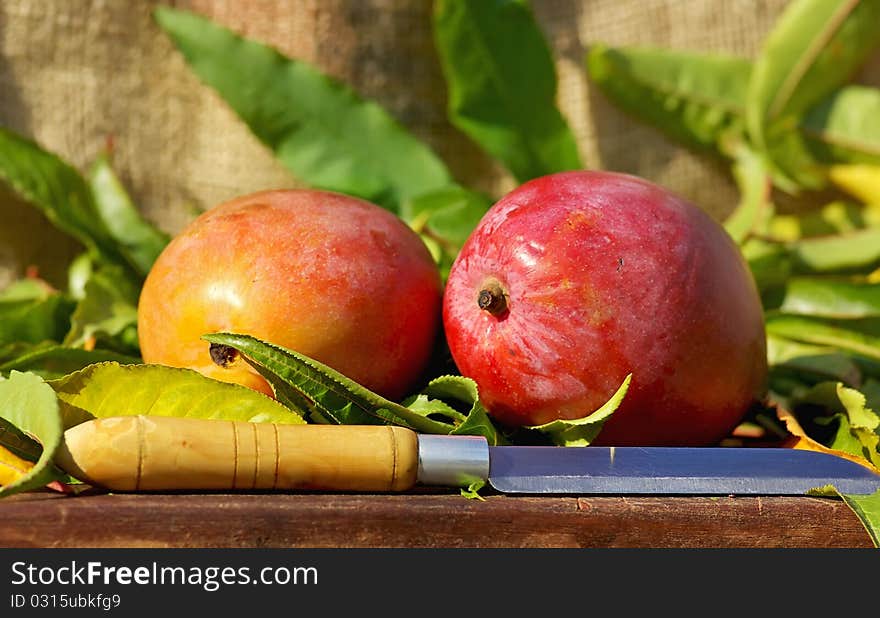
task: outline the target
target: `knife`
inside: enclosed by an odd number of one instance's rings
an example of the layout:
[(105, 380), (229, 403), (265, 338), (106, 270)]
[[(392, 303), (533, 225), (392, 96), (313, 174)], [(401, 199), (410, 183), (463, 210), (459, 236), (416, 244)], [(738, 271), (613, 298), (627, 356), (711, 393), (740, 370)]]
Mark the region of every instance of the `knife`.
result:
[(118, 491), (211, 490), (321, 490), (383, 492), (407, 491), (418, 485), (465, 487), (482, 482), (505, 494), (793, 495), (803, 495), (812, 489), (831, 484), (843, 494), (868, 494), (880, 490), (880, 475), (855, 462), (828, 453), (773, 447), (625, 447), (491, 446), (480, 436), (426, 435), (398, 426), (292, 425), (152, 416), (126, 416), (91, 420), (67, 430), (54, 462), (83, 483)]

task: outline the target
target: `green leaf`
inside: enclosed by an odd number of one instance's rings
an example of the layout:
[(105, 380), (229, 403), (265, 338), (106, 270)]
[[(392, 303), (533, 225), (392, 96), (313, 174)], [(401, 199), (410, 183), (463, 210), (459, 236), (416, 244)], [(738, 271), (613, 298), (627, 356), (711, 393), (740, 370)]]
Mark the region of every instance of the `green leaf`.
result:
[(14, 359), (23, 354), (29, 353), (30, 351), (47, 347), (52, 347), (56, 345), (53, 341), (43, 341), (37, 344), (19, 341), (15, 341), (0, 346), (0, 363), (4, 363), (10, 360)]
[[(860, 369), (869, 380), (863, 383), (861, 388), (864, 389), (866, 384), (873, 380), (873, 379), (880, 380), (880, 360), (867, 358), (862, 356), (852, 355), (853, 360), (858, 364)], [(878, 401), (875, 406), (876, 408), (880, 409), (880, 401)]]
[(108, 361), (113, 361), (122, 364), (138, 364), (143, 361), (138, 357), (128, 356), (113, 351), (101, 349), (88, 350), (79, 348), (73, 348), (48, 342), (40, 345), (30, 346), (7, 358), (0, 357), (0, 374), (7, 374), (12, 370), (32, 372), (47, 380), (59, 378), (92, 364)]
[(861, 272), (875, 268), (880, 262), (880, 228), (867, 228), (848, 233), (802, 239), (793, 245), (793, 252), (796, 262), (795, 267), (804, 272), (830, 273), (837, 272)]
[(770, 220), (767, 231), (770, 237), (781, 242), (793, 242), (805, 238), (821, 236), (832, 236), (849, 233), (872, 227), (880, 227), (880, 204), (876, 205), (856, 204), (844, 201), (833, 201), (816, 210), (809, 210), (797, 213), (776, 215)]
[(154, 13), (156, 21), (172, 39), (201, 80), (216, 90), (261, 141), (271, 148), (282, 163), (299, 179), (313, 187), (355, 195), (395, 209), (405, 200), (453, 184), (449, 173), (442, 161), (425, 145), (406, 130), (375, 102), (364, 100), (346, 85), (330, 78), (304, 62), (285, 57), (273, 48), (244, 38), (196, 14), (160, 6)]
[(26, 139), (4, 128), (0, 128), (0, 179), (6, 182), (21, 197), (39, 209), (56, 227), (74, 237), (95, 255), (110, 263), (125, 263), (112, 236), (103, 223), (99, 215), (87, 183), (77, 170), (57, 156), (44, 150), (34, 142)]
[[(824, 441), (829, 448), (863, 458), (875, 464), (877, 459), (876, 444), (880, 437), (872, 432), (866, 432), (862, 429), (853, 427), (845, 414), (837, 414), (830, 417), (818, 417), (812, 420), (818, 425), (836, 425), (837, 429), (832, 439)], [(873, 437), (870, 450), (868, 450), (862, 440), (865, 435)], [(873, 461), (870, 455), (871, 451), (875, 454)]]
[(775, 335), (769, 334), (767, 338), (767, 354), (772, 380), (781, 376), (793, 377), (811, 384), (831, 380), (840, 381), (849, 386), (859, 386), (863, 379), (861, 368), (849, 355), (842, 353), (836, 348), (829, 346), (806, 344)]
[(839, 382), (822, 382), (794, 399), (795, 406), (809, 405), (821, 407), (825, 412), (814, 418), (813, 422), (820, 425), (826, 425), (837, 422), (837, 430), (830, 440), (822, 441), (827, 447), (861, 457), (876, 466), (880, 465), (880, 453), (877, 448), (880, 443), (880, 434), (876, 433), (880, 425), (880, 416), (868, 407), (865, 395), (853, 388), (847, 387)]
[[(588, 52), (587, 65), (591, 79), (609, 99), (625, 112), (659, 129), (682, 144), (697, 150), (730, 156), (724, 143), (728, 138), (737, 136), (744, 128), (752, 62), (743, 58), (652, 48), (612, 48), (596, 43)], [(876, 162), (880, 159), (880, 90), (858, 85), (849, 85), (827, 91), (826, 96), (784, 127), (785, 138), (775, 146), (777, 156), (788, 154), (801, 160), (804, 165), (815, 166), (815, 161)], [(799, 186), (786, 178), (784, 172), (771, 165), (767, 169), (777, 186), (795, 193)]]
[(767, 333), (800, 342), (832, 347), (838, 350), (862, 356), (880, 362), (880, 337), (870, 333), (861, 332), (857, 321), (850, 321), (843, 325), (838, 322), (769, 312), (765, 317), (765, 322)]
[(486, 481), (480, 479), (472, 483), (466, 488), (461, 488), (460, 492), (462, 496), (468, 499), (477, 499), (481, 501), (485, 501), (485, 498), (478, 493), (486, 485)]
[(451, 186), (441, 190), (416, 197), (403, 205), (401, 216), (416, 232), (420, 234), (427, 244), (436, 248), (434, 255), (444, 281), (447, 276), (450, 268), (465, 242), (490, 207), (489, 199), (485, 195), (456, 186)]
[(807, 492), (808, 496), (829, 497), (836, 497), (842, 499), (858, 518), (869, 535), (875, 547), (880, 549), (880, 490), (872, 494), (843, 494), (832, 485), (814, 488)]
[(448, 88), (448, 113), (451, 122), (507, 167), (520, 183), (542, 175), (583, 168), (575, 139), (556, 104), (556, 72), (550, 49), (525, 0), (438, 0), (434, 6), (433, 26), (435, 43)]
[(104, 343), (115, 338), (119, 341), (115, 347), (130, 354), (139, 354), (139, 349), (130, 338), (136, 339), (137, 311), (138, 296), (140, 288), (131, 281), (123, 270), (117, 266), (104, 266), (92, 272), (84, 288), (84, 293), (71, 317), (70, 331), (65, 335), (64, 344), (71, 347), (81, 347), (91, 340), (101, 339)]
[(869, 163), (880, 163), (880, 90), (858, 85), (849, 85), (838, 90), (808, 112), (801, 123), (801, 130), (808, 140), (808, 145), (812, 153), (820, 160), (826, 162)]
[(754, 66), (748, 92), (748, 128), (756, 143), (764, 144), (765, 129), (793, 117), (797, 118), (847, 82), (877, 43), (877, 25), (880, 18), (880, 3), (876, 0), (794, 0), (787, 7), (768, 36)]
[(880, 548), (880, 490), (869, 495), (847, 494), (838, 493), (844, 501), (857, 516), (867, 531), (875, 547)]
[(120, 251), (139, 274), (144, 277), (148, 274), (155, 260), (170, 240), (169, 236), (144, 219), (112, 169), (109, 157), (105, 154), (96, 159), (90, 170), (88, 180), (97, 212)]
[(754, 65), (749, 85), (746, 111), (748, 131), (754, 143), (803, 185), (812, 188), (822, 187), (823, 182), (820, 171), (815, 168), (796, 129), (807, 112), (846, 83), (860, 66), (877, 42), (877, 24), (880, 19), (880, 0), (794, 0), (788, 6), (768, 36)]
[(443, 242), (456, 252), (462, 246), (487, 211), (490, 205), (489, 199), (481, 194), (455, 185), (434, 192), (421, 195), (409, 201), (402, 210), (401, 217), (419, 232), (425, 233)]
[[(42, 451), (33, 468), (15, 482), (0, 488), (0, 497), (39, 488), (58, 478), (58, 474), (52, 462), (62, 438), (63, 431), (60, 419), (58, 401), (52, 389), (39, 377), (33, 374), (13, 371), (8, 379), (0, 379), (0, 416), (19, 431), (37, 441), (42, 446)], [(32, 453), (32, 446), (27, 450)]]
[(214, 333), (201, 337), (213, 344), (228, 346), (240, 352), (249, 363), (260, 371), (269, 381), (279, 396), (278, 385), (284, 385), (298, 394), (298, 400), (306, 405), (305, 412), (316, 413), (321, 421), (339, 424), (391, 424), (403, 426), (422, 433), (448, 434), (454, 427), (450, 424), (433, 420), (398, 403), (390, 401), (367, 389), (335, 370), (315, 360), (283, 347), (262, 341), (251, 336), (231, 333)]
[(47, 383), (55, 390), (60, 403), (65, 429), (87, 420), (114, 416), (149, 415), (295, 424), (303, 424), (302, 418), (271, 398), (249, 388), (208, 378), (193, 370), (154, 365), (122, 365), (111, 361), (91, 365), (79, 371)]
[[(28, 436), (0, 415), (0, 447), (4, 448), (16, 456), (26, 461), (34, 462), (38, 461), (43, 449), (39, 442)], [(4, 381), (0, 378), (0, 385)]]
[(438, 376), (430, 381), (422, 393), (430, 399), (436, 402), (448, 401), (464, 405), (469, 408), (467, 414), (463, 421), (450, 433), (456, 435), (481, 435), (485, 437), (490, 445), (494, 446), (508, 443), (506, 439), (496, 428), (489, 417), (488, 413), (479, 398), (477, 385), (475, 381), (467, 377), (454, 375)]
[(72, 260), (68, 267), (67, 282), (67, 291), (70, 297), (77, 301), (82, 300), (85, 295), (85, 286), (96, 267), (95, 259), (87, 252), (83, 252)]
[(61, 340), (69, 327), (70, 318), (74, 305), (68, 297), (40, 281), (26, 279), (14, 283), (0, 293), (0, 346), (17, 342), (34, 344), (47, 340)]
[(632, 374), (628, 374), (617, 390), (605, 404), (595, 411), (584, 417), (572, 420), (557, 420), (544, 424), (526, 428), (547, 435), (557, 446), (580, 447), (588, 446), (599, 434), (604, 424), (611, 415), (621, 404), (630, 385)]
[(436, 418), (443, 417), (451, 421), (462, 422), (466, 418), (464, 414), (442, 401), (433, 399), (424, 394), (419, 394), (408, 397), (401, 402), (406, 408), (423, 416)]
[(787, 247), (780, 243), (767, 242), (756, 238), (749, 238), (740, 248), (748, 264), (759, 290), (764, 295), (776, 289), (787, 281), (791, 274), (793, 258), (791, 252)]
[(752, 63), (743, 58), (652, 48), (614, 48), (596, 44), (591, 46), (587, 58), (587, 67), (591, 79), (609, 99), (627, 113), (654, 126), (680, 142), (699, 151), (718, 152), (722, 136), (742, 130), (744, 126), (746, 96)]
[(873, 410), (880, 412), (880, 378), (877, 379), (869, 378), (859, 387), (859, 390), (865, 397), (867, 405)]
[(828, 178), (833, 185), (858, 200), (863, 205), (864, 226), (880, 226), (880, 165), (873, 163), (838, 163), (828, 166)]
[(772, 184), (771, 177), (762, 158), (750, 148), (743, 145), (737, 148), (732, 172), (740, 193), (740, 202), (724, 222), (724, 227), (737, 244), (742, 244), (753, 232), (763, 232), (775, 209), (770, 198)]
[(838, 277), (793, 277), (787, 283), (782, 301), (778, 308), (782, 313), (840, 319), (856, 319), (874, 317), (880, 317), (880, 283), (869, 283), (864, 281)]

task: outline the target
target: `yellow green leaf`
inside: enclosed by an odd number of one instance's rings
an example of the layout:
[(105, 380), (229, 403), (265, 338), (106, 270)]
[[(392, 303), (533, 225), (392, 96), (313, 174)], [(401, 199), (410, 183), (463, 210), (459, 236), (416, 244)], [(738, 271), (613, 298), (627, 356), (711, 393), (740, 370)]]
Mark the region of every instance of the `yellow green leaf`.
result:
[(211, 379), (193, 370), (155, 365), (123, 365), (113, 362), (94, 364), (62, 378), (47, 382), (57, 393), (65, 428), (93, 419), (113, 416), (146, 415), (206, 418), (259, 422), (301, 424), (305, 422), (301, 416), (272, 398), (246, 387)]
[[(9, 378), (0, 380), (0, 416), (20, 433), (40, 443), (42, 449), (35, 464), (29, 468), (22, 470), (16, 462), (16, 468), (20, 473), (0, 487), (0, 497), (39, 488), (57, 479), (56, 470), (52, 464), (54, 455), (62, 440), (62, 429), (56, 396), (44, 380), (35, 374), (15, 371), (11, 371)], [(14, 455), (20, 459), (23, 451)]]
[(866, 204), (873, 204), (880, 205), (880, 165), (875, 165), (863, 163), (857, 164), (838, 164), (830, 166), (828, 170), (828, 178), (835, 186)]
[(0, 487), (10, 485), (22, 479), (34, 466), (33, 462), (22, 459), (0, 445)]

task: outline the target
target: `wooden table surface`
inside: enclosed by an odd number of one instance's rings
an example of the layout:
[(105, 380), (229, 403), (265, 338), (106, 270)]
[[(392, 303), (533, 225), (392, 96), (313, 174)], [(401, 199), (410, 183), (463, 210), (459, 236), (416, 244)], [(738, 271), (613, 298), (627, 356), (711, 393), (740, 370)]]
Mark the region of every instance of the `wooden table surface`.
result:
[(868, 534), (855, 514), (839, 499), (812, 497), (539, 497), (486, 495), (484, 500), (468, 499), (453, 491), (402, 494), (328, 494), (324, 493), (256, 494), (101, 494), (66, 496), (46, 491), (16, 495), (0, 500), (0, 547), (277, 547), (310, 548), (333, 547), (454, 547), (477, 548), (518, 547), (583, 548), (595, 547), (696, 548), (873, 547)]

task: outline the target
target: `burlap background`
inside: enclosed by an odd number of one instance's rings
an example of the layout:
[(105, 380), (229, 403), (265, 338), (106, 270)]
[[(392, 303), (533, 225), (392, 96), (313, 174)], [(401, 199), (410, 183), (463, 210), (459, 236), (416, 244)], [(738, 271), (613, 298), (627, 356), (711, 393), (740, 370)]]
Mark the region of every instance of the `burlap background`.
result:
[[(117, 170), (147, 217), (169, 232), (175, 233), (192, 218), (197, 208), (207, 208), (235, 195), (271, 187), (294, 186), (298, 184), (211, 90), (201, 85), (151, 18), (153, 0), (3, 0), (0, 4), (0, 123), (33, 138), (84, 170), (110, 135), (115, 141)], [(618, 112), (588, 83), (583, 62), (585, 50), (593, 40), (618, 45), (654, 45), (753, 56), (786, 2), (780, 0), (535, 0), (531, 2), (543, 30), (552, 42), (558, 66), (561, 107), (576, 134), (586, 166), (637, 173), (675, 189), (720, 218), (730, 210), (737, 196), (727, 174)], [(309, 61), (380, 102), (399, 120), (432, 145), (462, 183), (498, 194), (513, 187), (512, 179), (446, 122), (444, 82), (434, 53), (430, 27), (431, 0), (179, 0), (168, 4), (197, 10), (242, 33), (278, 47), (283, 53)], [(0, 287), (34, 263), (48, 279), (63, 282), (64, 267), (78, 247), (56, 231), (35, 211), (2, 194), (0, 198)], [(867, 71), (875, 83), (880, 70)]]

